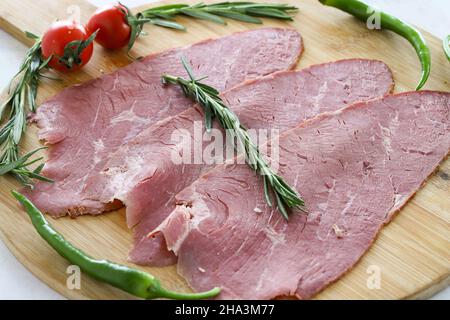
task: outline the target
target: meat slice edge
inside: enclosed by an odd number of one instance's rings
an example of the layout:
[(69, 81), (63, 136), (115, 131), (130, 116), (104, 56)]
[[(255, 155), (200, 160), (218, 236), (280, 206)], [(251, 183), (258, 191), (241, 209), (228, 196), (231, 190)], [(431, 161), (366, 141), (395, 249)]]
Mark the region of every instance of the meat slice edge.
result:
[[(293, 128), (301, 122), (322, 112), (338, 110), (348, 104), (382, 96), (390, 92), (393, 86), (392, 75), (386, 65), (379, 61), (360, 59), (351, 59), (316, 65), (296, 72), (282, 72), (245, 83), (223, 94), (223, 98), (236, 113), (246, 127), (254, 129), (277, 129), (281, 132)], [(163, 154), (164, 147), (157, 141), (170, 140), (159, 133), (150, 130), (140, 135), (140, 141), (136, 141), (135, 151), (127, 151), (126, 154), (135, 154), (147, 149), (145, 158), (150, 162), (159, 164), (150, 169), (150, 174), (142, 172), (138, 174), (142, 180), (120, 198), (127, 205), (127, 219), (130, 226), (140, 221), (135, 229), (134, 244), (128, 258), (135, 263), (146, 265), (161, 266), (175, 263), (175, 257), (166, 250), (165, 241), (160, 233), (154, 231), (150, 237), (146, 236), (165, 219), (173, 209), (175, 204), (174, 195), (199, 177), (201, 173), (210, 169), (213, 165), (175, 165), (169, 161), (171, 149)], [(160, 131), (168, 135), (176, 129), (193, 133), (192, 119), (202, 124), (202, 114), (191, 110), (173, 118), (176, 125), (166, 122), (159, 125)], [(99, 184), (99, 192), (108, 188)], [(149, 147), (155, 151), (148, 151)], [(203, 148), (209, 144), (205, 143)]]
[(245, 165), (219, 166), (201, 177), (177, 196), (177, 202), (190, 205), (179, 205), (160, 227), (169, 248), (178, 254), (178, 271), (195, 290), (204, 290), (216, 286), (223, 287), (220, 299), (269, 299), (279, 296), (295, 296), (299, 298), (310, 298), (340, 277), (354, 265), (370, 247), (383, 225), (389, 222), (449, 153), (450, 145), (450, 93), (422, 91), (391, 95), (364, 103), (355, 104), (340, 111), (320, 115), (289, 131), (280, 138), (280, 174), (301, 193), (307, 204), (309, 215), (294, 214), (287, 223), (279, 213), (266, 205), (260, 180)]
[(34, 192), (25, 191), (41, 210), (55, 217), (66, 215), (97, 214), (117, 208), (123, 205), (118, 201), (102, 202), (89, 193), (85, 193), (87, 181), (101, 170), (110, 155), (119, 147), (132, 139), (144, 129), (159, 121), (182, 112), (192, 106), (192, 102), (175, 86), (162, 88), (160, 78), (163, 73), (187, 76), (180, 62), (180, 57), (186, 57), (190, 62), (196, 74), (210, 76), (205, 81), (221, 91), (228, 89), (245, 80), (272, 73), (276, 71), (294, 68), (303, 49), (301, 37), (294, 29), (264, 28), (234, 34), (214, 40), (208, 40), (182, 48), (168, 50), (137, 61), (117, 71), (80, 85), (67, 88), (41, 106), (34, 118), (40, 128), (39, 137), (49, 145), (49, 156), (43, 174), (54, 180), (53, 184), (37, 183)]

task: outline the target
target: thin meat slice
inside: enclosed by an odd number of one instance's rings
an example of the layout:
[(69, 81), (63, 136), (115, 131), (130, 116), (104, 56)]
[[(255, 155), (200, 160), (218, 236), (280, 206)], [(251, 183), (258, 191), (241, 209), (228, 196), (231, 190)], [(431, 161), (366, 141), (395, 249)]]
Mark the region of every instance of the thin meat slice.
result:
[(129, 141), (144, 129), (163, 119), (177, 114), (192, 106), (192, 102), (184, 96), (180, 89), (174, 86), (163, 88), (160, 80), (162, 74), (167, 73), (183, 76), (187, 76), (179, 58), (185, 57), (191, 64), (196, 74), (208, 75), (206, 82), (222, 91), (232, 87), (245, 80), (295, 67), (302, 50), (302, 41), (298, 32), (290, 29), (265, 28), (238, 33), (214, 40), (207, 40), (187, 47), (174, 49), (151, 55), (144, 59), (133, 63), (117, 71), (81, 85), (68, 88), (42, 105), (34, 118), (40, 128), (39, 137), (50, 145), (49, 158), (44, 169), (43, 174), (54, 180), (54, 183), (38, 183), (34, 192), (27, 193), (39, 208), (55, 217), (64, 215), (97, 214), (122, 206), (119, 201), (103, 202), (91, 195), (86, 185), (91, 176), (97, 174), (108, 160), (109, 156), (118, 148)]
[[(129, 227), (139, 223), (135, 229), (134, 246), (129, 255), (130, 260), (139, 264), (160, 266), (175, 263), (175, 257), (166, 250), (164, 240), (157, 232), (150, 239), (146, 235), (162, 222), (175, 207), (174, 195), (196, 179), (204, 172), (212, 167), (214, 163), (206, 164), (175, 164), (171, 159), (171, 153), (183, 150), (188, 140), (190, 150), (198, 150), (204, 155), (209, 145), (209, 135), (204, 133), (202, 112), (191, 109), (143, 132), (125, 148), (121, 148), (109, 163), (102, 178), (93, 180), (92, 185), (97, 187), (93, 194), (106, 193), (109, 198), (114, 193), (114, 198), (123, 201), (127, 207), (127, 220)], [(387, 66), (379, 61), (359, 59), (352, 59), (317, 65), (295, 72), (282, 72), (243, 84), (223, 94), (224, 100), (238, 115), (244, 125), (252, 129), (277, 129), (281, 132), (294, 127), (304, 120), (326, 111), (334, 111), (350, 103), (380, 97), (390, 92), (393, 86), (392, 76)], [(194, 123), (200, 124), (199, 131), (207, 139), (199, 148), (194, 143)], [(171, 142), (171, 134), (179, 130), (187, 139), (178, 143)], [(132, 166), (123, 164), (123, 158), (133, 159)]]
[(450, 149), (450, 93), (420, 91), (387, 96), (381, 99), (355, 104), (340, 111), (320, 115), (291, 130), (280, 138), (280, 174), (301, 193), (305, 200), (309, 215), (293, 214), (287, 222), (279, 212), (265, 205), (261, 180), (246, 165), (217, 166), (175, 197), (180, 204), (161, 226), (168, 247), (178, 255), (178, 271), (195, 290), (204, 290), (216, 286), (222, 287), (221, 299), (269, 299), (279, 296), (295, 296), (299, 298), (309, 298), (337, 279), (353, 266), (370, 247), (380, 230), (422, 185), (427, 178), (448, 154)]

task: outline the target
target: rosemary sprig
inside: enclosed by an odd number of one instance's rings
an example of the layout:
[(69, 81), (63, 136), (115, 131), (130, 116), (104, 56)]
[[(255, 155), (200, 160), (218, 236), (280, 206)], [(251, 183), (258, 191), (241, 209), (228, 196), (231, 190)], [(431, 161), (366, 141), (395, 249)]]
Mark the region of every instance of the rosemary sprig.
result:
[(201, 82), (204, 78), (196, 79), (188, 62), (182, 58), (182, 63), (189, 76), (189, 79), (167, 75), (162, 75), (162, 80), (163, 84), (175, 84), (180, 86), (186, 96), (191, 97), (202, 106), (205, 114), (205, 125), (208, 131), (211, 130), (213, 118), (216, 118), (224, 129), (233, 131), (242, 150), (244, 150), (247, 164), (256, 172), (260, 174), (263, 178), (265, 199), (269, 206), (273, 206), (270, 194), (270, 190), (274, 193), (278, 209), (285, 219), (289, 219), (288, 208), (295, 208), (305, 213), (304, 205), (304, 201), (296, 191), (283, 180), (283, 178), (276, 174), (260, 153), (258, 148), (251, 139), (246, 129), (241, 125), (237, 115), (228, 108), (220, 97), (219, 93), (216, 89)]
[(209, 4), (199, 3), (194, 5), (180, 4), (175, 4), (159, 6), (142, 11), (141, 13), (144, 18), (151, 19), (150, 23), (161, 26), (181, 30), (185, 30), (185, 26), (173, 21), (177, 15), (182, 15), (226, 25), (226, 21), (222, 18), (227, 18), (250, 23), (261, 24), (262, 20), (258, 17), (274, 18), (284, 20), (293, 20), (290, 14), (296, 12), (299, 8), (287, 4), (269, 3), (239, 2), (219, 2), (221, 3)]
[(36, 109), (36, 99), (37, 91), (42, 71), (46, 69), (51, 57), (44, 61), (41, 59), (41, 40), (38, 36), (27, 32), (26, 35), (30, 38), (35, 40), (34, 45), (29, 49), (23, 62), (18, 72), (13, 78), (11, 82), (6, 100), (0, 107), (0, 123), (2, 124), (0, 128), (0, 175), (11, 174), (24, 185), (32, 187), (34, 179), (50, 182), (51, 180), (41, 175), (43, 164), (39, 165), (36, 169), (32, 170), (28, 169), (30, 165), (42, 160), (42, 158), (30, 160), (33, 155), (42, 148), (34, 150), (20, 157), (18, 146), (26, 129), (26, 115), (29, 111), (34, 112)]
[(95, 38), (99, 30), (94, 31), (86, 40), (75, 40), (70, 42), (65, 45), (64, 49), (64, 53), (62, 57), (59, 57), (59, 62), (67, 66), (68, 69), (71, 69), (74, 65), (78, 65), (82, 63), (80, 56), (83, 50), (87, 48), (95, 39)]
[(285, 4), (271, 3), (235, 2), (223, 2), (212, 4), (199, 3), (194, 5), (180, 4), (173, 4), (160, 6), (152, 8), (133, 14), (130, 9), (120, 2), (117, 7), (125, 15), (127, 22), (131, 29), (130, 39), (128, 45), (128, 52), (132, 48), (136, 40), (140, 35), (144, 35), (143, 26), (147, 23), (163, 27), (179, 30), (187, 30), (183, 25), (174, 21), (177, 15), (183, 15), (188, 17), (206, 20), (225, 25), (226, 21), (222, 18), (227, 18), (250, 23), (261, 24), (262, 20), (259, 17), (271, 18), (285, 20), (293, 20), (291, 14), (299, 10), (297, 7)]

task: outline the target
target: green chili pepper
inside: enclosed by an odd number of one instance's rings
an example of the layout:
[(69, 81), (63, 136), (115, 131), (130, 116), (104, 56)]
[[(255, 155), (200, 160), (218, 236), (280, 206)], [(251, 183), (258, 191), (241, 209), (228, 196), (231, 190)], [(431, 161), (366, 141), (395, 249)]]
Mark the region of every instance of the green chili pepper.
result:
[(167, 290), (161, 286), (160, 281), (150, 274), (105, 260), (98, 260), (94, 259), (72, 245), (61, 235), (52, 228), (48, 223), (41, 212), (34, 206), (34, 204), (23, 195), (15, 191), (12, 191), (13, 196), (24, 206), (36, 230), (47, 243), (51, 246), (63, 257), (73, 264), (79, 266), (82, 271), (94, 278), (121, 289), (131, 294), (144, 299), (164, 298), (175, 299), (202, 299), (214, 297), (220, 293), (220, 288), (215, 288), (207, 292), (197, 293), (178, 293)]
[(443, 46), (444, 52), (447, 57), (450, 63), (450, 35), (449, 35), (443, 39)]
[(408, 40), (415, 50), (419, 58), (422, 68), (422, 72), (420, 81), (416, 88), (418, 90), (423, 87), (429, 76), (431, 64), (431, 58), (430, 51), (423, 37), (420, 32), (410, 25), (402, 21), (397, 18), (383, 12), (381, 12), (362, 2), (357, 0), (318, 0), (325, 5), (335, 7), (348, 13), (354, 16), (360, 20), (365, 21), (375, 12), (380, 13), (380, 27), (386, 29), (390, 30)]

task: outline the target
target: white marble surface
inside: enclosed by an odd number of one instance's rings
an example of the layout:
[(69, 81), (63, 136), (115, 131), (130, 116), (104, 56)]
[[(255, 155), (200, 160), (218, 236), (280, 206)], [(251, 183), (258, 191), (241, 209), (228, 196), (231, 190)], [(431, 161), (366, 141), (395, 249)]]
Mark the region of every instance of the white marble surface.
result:
[[(385, 11), (391, 13), (424, 29), (440, 38), (450, 33), (450, 1), (446, 0), (367, 0), (367, 2), (372, 4)], [(48, 287), (22, 266), (8, 250), (2, 241), (0, 241), (0, 299), (64, 299), (63, 297)], [(0, 68), (1, 72), (0, 77), (0, 88), (5, 87), (10, 79), (16, 71), (27, 48), (0, 29)], [(122, 2), (131, 7), (137, 6), (143, 4), (153, 2), (153, 0), (122, 0)], [(433, 299), (450, 299), (450, 287), (433, 297)], [(89, 0), (94, 4), (99, 5), (110, 3), (110, 0)]]

